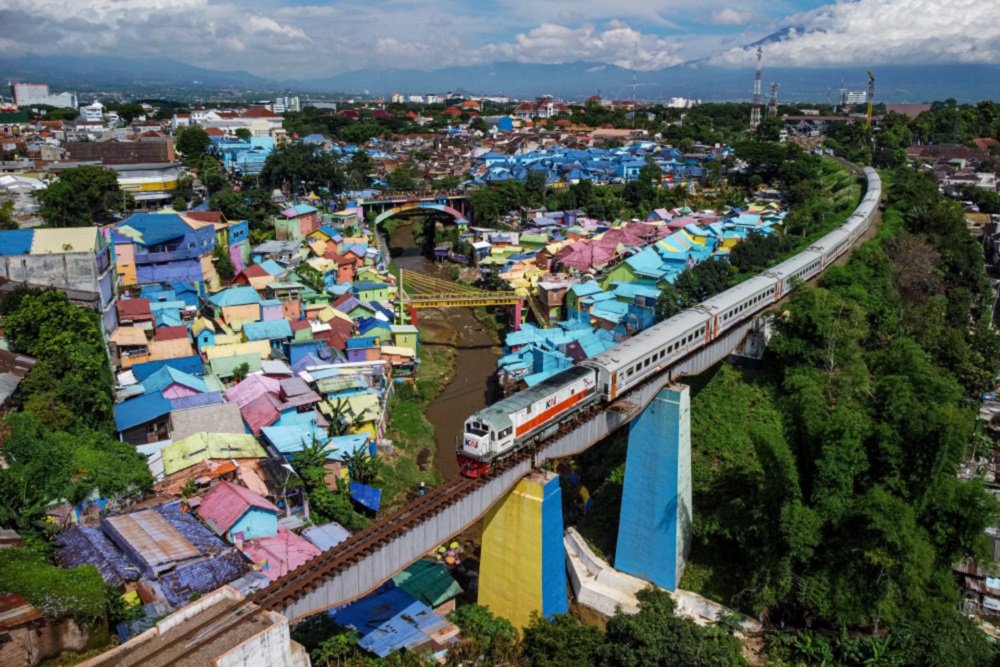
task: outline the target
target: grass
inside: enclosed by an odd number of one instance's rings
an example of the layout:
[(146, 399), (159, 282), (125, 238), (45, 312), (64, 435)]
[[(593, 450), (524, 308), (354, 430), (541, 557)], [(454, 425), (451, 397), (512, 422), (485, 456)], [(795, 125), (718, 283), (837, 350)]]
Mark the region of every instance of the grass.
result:
[(429, 344), (422, 329), (420, 335), (419, 365), (415, 385), (398, 385), (391, 406), (388, 434), (394, 445), (393, 456), (381, 459), (381, 469), (378, 486), (383, 492), (382, 513), (387, 514), (402, 506), (416, 493), (421, 481), (430, 488), (444, 481), (434, 466), (434, 455), (436, 448), (434, 427), (424, 416), (426, 408), (447, 384), (454, 367), (455, 351), (452, 346)]

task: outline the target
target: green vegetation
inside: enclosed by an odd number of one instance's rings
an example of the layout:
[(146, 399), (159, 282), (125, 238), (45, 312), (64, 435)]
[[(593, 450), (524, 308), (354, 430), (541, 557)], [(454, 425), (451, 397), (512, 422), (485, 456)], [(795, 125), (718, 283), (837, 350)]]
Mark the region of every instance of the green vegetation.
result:
[(389, 459), (379, 459), (382, 466), (379, 483), (375, 485), (383, 490), (383, 505), (387, 512), (399, 508), (422, 483), (429, 487), (441, 483), (441, 476), (433, 464), (436, 445), (433, 426), (425, 417), (426, 408), (443, 389), (452, 372), (456, 352), (452, 347), (427, 343), (425, 329), (420, 330), (419, 364), (415, 385), (397, 384), (390, 411), (388, 432), (394, 446), (394, 455)]
[(331, 193), (339, 193), (347, 181), (336, 154), (324, 152), (321, 147), (299, 143), (292, 143), (276, 149), (269, 155), (258, 178), (259, 183), (271, 188), (288, 188), (292, 194), (307, 193), (316, 189), (325, 190)]
[(4, 550), (0, 563), (0, 593), (20, 593), (49, 620), (58, 620), (69, 618), (88, 625), (106, 618), (105, 584), (97, 568), (87, 565), (70, 570), (53, 566), (42, 554), (27, 549), (11, 548)]
[(83, 227), (107, 223), (117, 214), (135, 206), (133, 198), (121, 191), (114, 171), (88, 165), (84, 165), (60, 172), (58, 180), (35, 195), (41, 205), (40, 213), (47, 227)]
[(15, 230), (20, 228), (15, 218), (15, 206), (13, 201), (10, 200), (0, 203), (0, 230)]
[[(939, 196), (933, 181), (906, 168), (887, 177), (890, 205), (882, 234), (856, 251), (847, 265), (829, 269), (819, 288), (799, 287), (779, 320), (762, 372), (720, 367), (692, 400), (694, 523), (695, 546), (682, 586), (776, 621), (783, 618), (797, 628), (809, 621), (817, 634), (792, 633), (777, 640), (775, 649), (790, 662), (860, 665), (880, 651), (882, 664), (985, 665), (993, 658), (983, 635), (955, 611), (959, 599), (951, 565), (968, 555), (985, 555), (984, 527), (995, 522), (1000, 508), (979, 483), (960, 481), (955, 474), (975, 426), (971, 400), (997, 377), (999, 341), (986, 325), (992, 299), (979, 248), (967, 232), (960, 209)], [(835, 639), (841, 627), (879, 631), (872, 640)]]
[(179, 131), (176, 137), (175, 146), (182, 156), (185, 164), (190, 167), (198, 166), (211, 147), (211, 141), (203, 127), (193, 125)]

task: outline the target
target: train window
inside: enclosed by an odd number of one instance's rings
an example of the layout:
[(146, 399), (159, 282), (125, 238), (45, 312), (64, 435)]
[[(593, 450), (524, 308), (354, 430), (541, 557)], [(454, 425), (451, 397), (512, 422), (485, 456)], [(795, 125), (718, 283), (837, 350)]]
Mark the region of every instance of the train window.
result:
[(652, 359), (648, 358), (644, 361), (643, 367), (648, 367)]
[(575, 393), (575, 388), (571, 389), (571, 396), (574, 395), (575, 395), (576, 391)]

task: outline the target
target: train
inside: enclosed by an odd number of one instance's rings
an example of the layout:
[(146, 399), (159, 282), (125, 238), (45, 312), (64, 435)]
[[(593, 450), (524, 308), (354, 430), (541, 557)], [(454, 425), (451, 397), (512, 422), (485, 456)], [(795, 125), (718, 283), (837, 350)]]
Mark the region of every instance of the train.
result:
[(601, 353), (471, 415), (466, 421), (457, 449), (458, 462), (462, 475), (475, 478), (486, 475), (492, 466), (516, 453), (522, 447), (549, 437), (563, 424), (596, 403), (609, 404), (651, 376), (667, 368), (783, 298), (798, 281), (808, 281), (838, 259), (870, 226), (878, 212), (882, 188), (879, 174), (869, 166), (862, 171), (866, 182), (865, 196), (846, 221), (803, 251), (762, 273), (644, 330)]

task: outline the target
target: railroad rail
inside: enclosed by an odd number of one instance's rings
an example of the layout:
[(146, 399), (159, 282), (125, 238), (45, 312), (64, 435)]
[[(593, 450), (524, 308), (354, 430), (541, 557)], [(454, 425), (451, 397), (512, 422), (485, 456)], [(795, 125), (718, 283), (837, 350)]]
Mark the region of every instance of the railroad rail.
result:
[[(563, 425), (547, 440), (522, 449), (480, 478), (455, 478), (411, 501), (395, 514), (382, 518), (331, 550), (317, 557), (231, 608), (190, 628), (167, 644), (142, 655), (141, 664), (153, 667), (165, 667), (179, 663), (188, 654), (264, 610), (284, 612), (292, 622), (330, 604), (332, 598), (339, 604), (362, 596), (375, 589), (384, 579), (381, 575), (391, 576), (434, 546), (478, 519), (522, 477), (544, 461), (579, 453), (627, 423), (640, 413), (662, 388), (680, 377), (698, 374), (728, 356), (758, 324), (759, 319), (748, 319), (670, 367), (626, 392), (611, 405), (594, 405)], [(322, 594), (321, 588), (331, 580), (356, 568), (355, 577), (348, 585), (341, 583), (336, 594)], [(115, 665), (130, 666), (140, 662), (130, 661), (128, 652), (115, 655)], [(410, 535), (415, 536), (404, 554), (397, 542)], [(457, 289), (455, 297), (474, 298), (467, 289)], [(855, 172), (861, 171), (846, 163)]]

